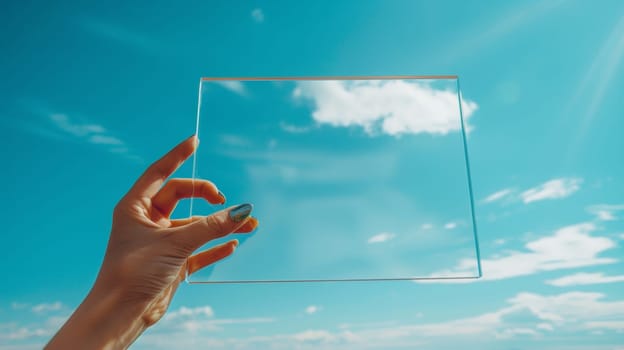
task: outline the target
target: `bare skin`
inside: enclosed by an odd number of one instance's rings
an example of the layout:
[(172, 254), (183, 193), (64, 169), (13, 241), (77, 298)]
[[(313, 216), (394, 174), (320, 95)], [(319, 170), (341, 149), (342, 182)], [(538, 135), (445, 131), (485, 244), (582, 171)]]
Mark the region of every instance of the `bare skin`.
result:
[(170, 215), (181, 198), (200, 197), (214, 204), (223, 204), (226, 200), (214, 184), (206, 180), (176, 179), (167, 180), (176, 169), (195, 151), (198, 141), (194, 136), (182, 142), (148, 168), (114, 209), (112, 228), (104, 260), (94, 286), (81, 304), (49, 343), (45, 349), (124, 349), (129, 347), (140, 334), (163, 317), (177, 288), (187, 272), (193, 273), (232, 254), (239, 243), (235, 239), (210, 249), (193, 255), (196, 250), (206, 243), (234, 232), (245, 233), (253, 231), (259, 222), (250, 215), (251, 205), (233, 206), (208, 216), (177, 220), (170, 219)]

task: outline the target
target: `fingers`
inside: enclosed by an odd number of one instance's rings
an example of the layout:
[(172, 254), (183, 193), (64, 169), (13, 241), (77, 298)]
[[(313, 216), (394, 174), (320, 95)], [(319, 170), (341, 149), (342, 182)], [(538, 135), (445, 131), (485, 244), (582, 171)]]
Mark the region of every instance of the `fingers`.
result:
[(197, 146), (197, 137), (193, 135), (176, 146), (160, 159), (151, 165), (137, 181), (130, 191), (137, 196), (146, 196), (151, 197), (155, 195), (169, 176), (189, 157), (193, 154)]
[(190, 219), (191, 223), (183, 226), (179, 226), (170, 231), (169, 237), (174, 240), (174, 244), (189, 250), (189, 253), (197, 249), (206, 243), (214, 239), (219, 238), (231, 233), (235, 232), (241, 228), (246, 229), (253, 229), (257, 224), (257, 220), (252, 220), (249, 224), (247, 221), (253, 208), (252, 204), (242, 204), (242, 205), (231, 207), (200, 219)]
[(229, 256), (233, 253), (238, 245), (238, 240), (232, 240), (203, 252), (201, 252), (190, 257), (189, 257), (187, 265), (188, 275), (192, 274), (200, 269), (212, 264)]
[[(259, 223), (257, 219), (253, 217), (248, 217), (242, 225), (236, 229), (233, 233), (249, 233), (253, 231), (258, 227)], [(170, 227), (172, 228), (185, 226), (200, 220), (206, 218), (202, 216), (194, 216), (190, 218), (178, 219), (170, 221), (171, 225)]]
[(192, 179), (172, 179), (164, 185), (152, 199), (152, 205), (157, 208), (162, 215), (166, 217), (170, 216), (179, 201), (184, 198), (196, 197), (200, 197), (205, 199), (212, 204), (221, 204), (225, 203), (225, 197), (212, 182), (206, 180)]

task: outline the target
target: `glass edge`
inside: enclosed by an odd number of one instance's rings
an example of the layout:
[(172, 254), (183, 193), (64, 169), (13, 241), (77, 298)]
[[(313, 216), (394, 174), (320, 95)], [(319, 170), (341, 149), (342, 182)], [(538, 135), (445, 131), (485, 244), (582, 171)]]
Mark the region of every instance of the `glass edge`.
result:
[[(455, 75), (442, 75), (440, 76), (333, 76), (311, 77), (204, 77), (200, 78), (198, 95), (198, 103), (195, 127), (195, 136), (199, 138), (199, 121), (201, 106), (201, 90), (203, 82), (231, 80), (255, 80), (259, 81), (282, 80), (352, 80), (375, 79), (455, 79), (456, 81), (461, 128), (462, 138), (464, 149), (464, 155), (466, 166), (469, 196), (470, 207), (478, 272), (476, 276), (442, 277), (419, 277), (397, 278), (343, 279), (276, 280), (242, 280), (220, 281), (192, 281), (187, 269), (185, 272), (185, 282), (188, 284), (240, 284), (305, 283), (360, 282), (403, 281), (426, 281), (449, 280), (473, 280), (483, 278), (477, 227), (474, 200), (469, 158), (465, 125), (463, 115), (461, 92), (459, 76)], [(196, 151), (193, 155), (192, 179), (194, 182), (196, 169)], [(189, 213), (189, 218), (192, 217), (193, 201), (191, 197)]]

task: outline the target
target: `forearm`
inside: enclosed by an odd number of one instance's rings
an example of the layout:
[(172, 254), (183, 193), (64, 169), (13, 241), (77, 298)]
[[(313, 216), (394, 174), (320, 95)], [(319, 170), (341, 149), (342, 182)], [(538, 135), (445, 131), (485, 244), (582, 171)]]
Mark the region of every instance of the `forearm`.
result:
[(142, 317), (145, 306), (139, 305), (124, 305), (118, 293), (103, 291), (94, 288), (45, 348), (49, 350), (77, 348), (84, 349), (127, 349), (147, 327)]

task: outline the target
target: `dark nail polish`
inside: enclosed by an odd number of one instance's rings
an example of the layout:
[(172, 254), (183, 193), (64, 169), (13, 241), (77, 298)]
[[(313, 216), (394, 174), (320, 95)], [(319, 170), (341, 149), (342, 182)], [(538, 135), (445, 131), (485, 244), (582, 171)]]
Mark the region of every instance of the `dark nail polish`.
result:
[(240, 222), (246, 219), (250, 214), (253, 208), (254, 207), (250, 204), (243, 204), (234, 208), (229, 211), (229, 216), (232, 221), (236, 222)]
[(220, 191), (218, 191), (218, 195), (221, 199), (221, 200), (220, 204), (224, 204), (226, 202), (226, 198), (222, 192)]

